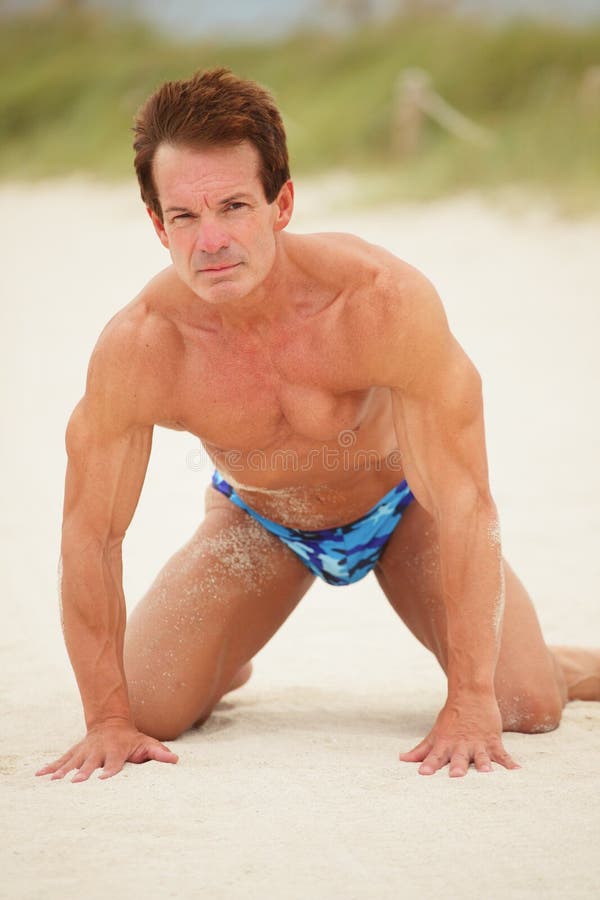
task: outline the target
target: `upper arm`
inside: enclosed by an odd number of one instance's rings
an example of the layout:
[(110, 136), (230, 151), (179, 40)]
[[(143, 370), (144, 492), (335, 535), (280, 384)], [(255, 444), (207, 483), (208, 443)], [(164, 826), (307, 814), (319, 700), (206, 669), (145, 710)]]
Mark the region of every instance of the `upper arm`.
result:
[(110, 328), (100, 339), (90, 361), (85, 394), (72, 413), (66, 431), (67, 466), (63, 518), (63, 548), (85, 545), (92, 541), (104, 546), (122, 539), (135, 511), (145, 477), (151, 449), (153, 425), (140, 414), (139, 398), (141, 373), (136, 353), (132, 351), (132, 334)]
[(459, 502), (471, 503), (479, 498), (490, 502), (481, 379), (474, 365), (450, 331), (442, 304), (432, 284), (413, 269), (403, 296), (388, 299), (386, 362), (387, 382), (392, 390), (394, 423), (406, 478), (417, 499), (433, 515), (441, 509), (456, 509)]

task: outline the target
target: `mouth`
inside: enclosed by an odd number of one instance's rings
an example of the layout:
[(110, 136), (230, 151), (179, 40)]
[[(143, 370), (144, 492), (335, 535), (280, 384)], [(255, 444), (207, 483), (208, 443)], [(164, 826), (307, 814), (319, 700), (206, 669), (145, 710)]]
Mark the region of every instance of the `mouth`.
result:
[(237, 263), (235, 264), (231, 264), (219, 266), (209, 267), (204, 268), (200, 269), (200, 273), (207, 273), (211, 274), (213, 273), (218, 274), (224, 272), (229, 271), (235, 268), (241, 264)]

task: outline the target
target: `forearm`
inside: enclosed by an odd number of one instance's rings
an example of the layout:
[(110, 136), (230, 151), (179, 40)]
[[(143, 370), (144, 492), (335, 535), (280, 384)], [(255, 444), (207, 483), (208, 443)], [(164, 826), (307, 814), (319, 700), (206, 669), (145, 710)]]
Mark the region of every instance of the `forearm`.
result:
[(492, 503), (480, 502), (468, 510), (450, 512), (442, 521), (440, 532), (440, 560), (447, 621), (448, 669), (448, 692), (450, 697), (465, 693), (493, 694), (495, 669), (498, 657), (504, 600), (504, 583), (497, 511)]
[(110, 551), (94, 543), (84, 547), (63, 543), (61, 558), (61, 610), (64, 638), (77, 681), (84, 709), (87, 728), (112, 717), (131, 718), (123, 661), (123, 650), (126, 616), (121, 574), (121, 554), (120, 547)]

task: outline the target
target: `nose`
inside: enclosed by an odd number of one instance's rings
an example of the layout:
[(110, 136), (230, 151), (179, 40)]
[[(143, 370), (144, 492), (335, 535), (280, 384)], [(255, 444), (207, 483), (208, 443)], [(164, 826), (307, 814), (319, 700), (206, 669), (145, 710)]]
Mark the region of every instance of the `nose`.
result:
[(200, 224), (196, 242), (197, 249), (211, 255), (215, 254), (229, 246), (229, 237), (217, 223), (208, 221)]

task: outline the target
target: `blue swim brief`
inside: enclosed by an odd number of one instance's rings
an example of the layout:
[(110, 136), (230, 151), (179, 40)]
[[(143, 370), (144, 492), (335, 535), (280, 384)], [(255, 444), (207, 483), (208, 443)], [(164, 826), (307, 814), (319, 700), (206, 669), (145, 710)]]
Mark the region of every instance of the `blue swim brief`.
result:
[(345, 585), (358, 581), (368, 574), (378, 561), (391, 535), (409, 504), (414, 498), (405, 480), (388, 492), (373, 508), (360, 518), (346, 525), (319, 530), (304, 530), (289, 528), (269, 520), (248, 506), (216, 469), (211, 479), (213, 486), (250, 515), (272, 534), (280, 538), (301, 560), (313, 573), (332, 585)]

